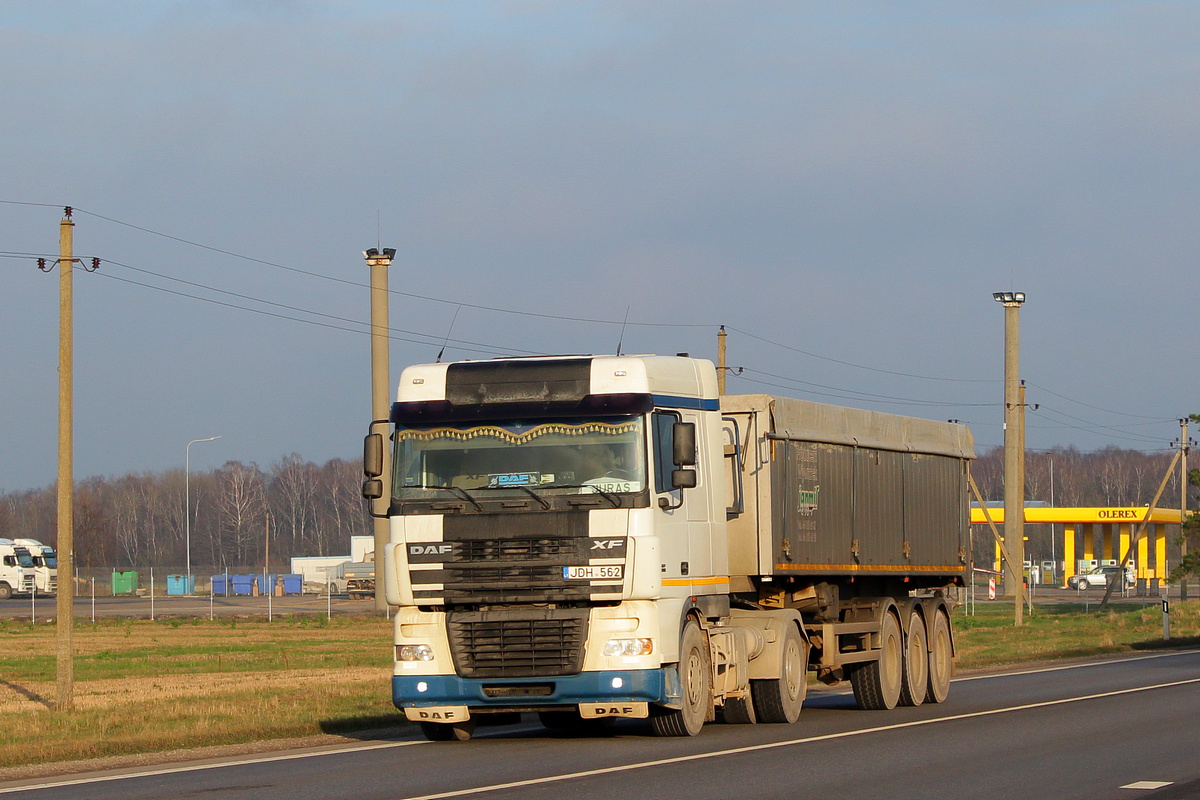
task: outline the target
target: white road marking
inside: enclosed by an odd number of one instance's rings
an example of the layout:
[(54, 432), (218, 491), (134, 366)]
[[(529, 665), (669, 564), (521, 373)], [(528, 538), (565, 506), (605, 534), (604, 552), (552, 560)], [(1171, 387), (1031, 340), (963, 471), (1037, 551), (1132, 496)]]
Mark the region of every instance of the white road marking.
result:
[(407, 798), (402, 800), (439, 800), (551, 783), (695, 761), (857, 736), (1014, 712), (1048, 707), (1200, 683), (1200, 677), (1185, 680), (1061, 699), (915, 721), (762, 744), (603, 768), (450, 791)]
[(1166, 787), (1174, 783), (1170, 781), (1156, 781), (1144, 780), (1118, 787), (1124, 789), (1153, 790)]
[(428, 744), (424, 741), (405, 741), (366, 744), (324, 751), (295, 753), (236, 760), (178, 766), (127, 773), (84, 777), (51, 782), (0, 788), (0, 794), (55, 788), (113, 781), (175, 774), (228, 767), (267, 763), (330, 755), (335, 755), (421, 744)]

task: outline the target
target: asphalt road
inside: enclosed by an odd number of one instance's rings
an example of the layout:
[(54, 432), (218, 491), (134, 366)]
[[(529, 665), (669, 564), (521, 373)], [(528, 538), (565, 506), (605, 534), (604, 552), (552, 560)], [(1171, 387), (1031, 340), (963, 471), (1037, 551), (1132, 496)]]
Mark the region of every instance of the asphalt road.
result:
[(860, 711), (843, 690), (813, 691), (797, 725), (708, 725), (698, 738), (656, 739), (642, 726), (624, 722), (602, 736), (555, 735), (530, 722), (504, 728), (480, 728), (468, 743), (428, 743), (412, 737), (208, 762), (160, 766), (123, 773), (40, 780), (38, 786), (0, 785), (0, 795), (41, 800), (142, 800), (146, 798), (252, 798), (256, 800), (395, 800), (461, 797), (494, 800), (653, 798), (699, 800), (826, 798), (830, 800), (894, 800), (940, 798), (1170, 799), (1200, 797), (1200, 764), (1194, 730), (1200, 715), (1200, 651), (1189, 650), (955, 679), (947, 703), (883, 712)]

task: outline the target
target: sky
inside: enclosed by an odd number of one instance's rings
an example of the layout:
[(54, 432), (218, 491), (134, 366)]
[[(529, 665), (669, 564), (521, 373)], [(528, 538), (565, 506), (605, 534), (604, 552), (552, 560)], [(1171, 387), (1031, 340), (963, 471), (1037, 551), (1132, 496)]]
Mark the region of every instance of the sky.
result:
[(715, 359), (718, 326), (727, 326), (730, 393), (770, 393), (970, 424), (979, 452), (1003, 443), (1004, 318), (993, 291), (1025, 291), (1019, 340), (1030, 449), (1115, 447), (1167, 452), (1185, 414), (1200, 412), (1194, 319), (1200, 232), (1200, 4), (1189, 2), (818, 3), (814, 2), (287, 2), (45, 2), (8, 0), (0, 6), (0, 493), (49, 486), (57, 475), (58, 271), (39, 272), (36, 257), (56, 258), (63, 207), (73, 206), (75, 256), (101, 259), (98, 271), (74, 270), (74, 477), (80, 479), (192, 467), (204, 471), (234, 460), (268, 467), (293, 452), (311, 461), (359, 457), (370, 414), (369, 279), (363, 249), (396, 247), (390, 278), (390, 370), (434, 360), (556, 353), (688, 353)]

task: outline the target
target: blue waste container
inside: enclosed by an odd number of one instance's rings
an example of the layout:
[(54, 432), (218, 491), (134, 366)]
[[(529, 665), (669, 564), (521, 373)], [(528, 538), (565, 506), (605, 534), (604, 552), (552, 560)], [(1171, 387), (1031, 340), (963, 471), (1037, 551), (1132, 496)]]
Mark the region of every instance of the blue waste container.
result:
[(254, 577), (254, 583), (259, 595), (273, 594), (276, 580), (276, 575), (272, 574), (256, 574)]
[(282, 576), (283, 580), (283, 589), (285, 594), (290, 595), (300, 595), (303, 591), (303, 576), (299, 574), (287, 574)]
[(253, 592), (254, 581), (256, 576), (252, 574), (247, 574), (243, 575), (231, 575), (233, 595), (251, 595)]
[(190, 595), (194, 593), (195, 580), (195, 576), (179, 575), (168, 575), (167, 580), (167, 594), (170, 596), (177, 596)]
[(211, 576), (211, 594), (215, 596), (220, 595), (225, 595), (230, 593), (230, 588), (227, 584), (227, 574), (220, 574)]

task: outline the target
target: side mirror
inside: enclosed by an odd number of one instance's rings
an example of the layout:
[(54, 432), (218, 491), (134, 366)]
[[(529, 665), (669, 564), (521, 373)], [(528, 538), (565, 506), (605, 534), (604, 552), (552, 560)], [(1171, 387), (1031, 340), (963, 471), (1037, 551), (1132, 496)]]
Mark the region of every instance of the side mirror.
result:
[(696, 462), (696, 431), (694, 423), (676, 422), (673, 426), (673, 462), (679, 466), (694, 466)]
[(377, 478), (373, 478), (364, 482), (362, 488), (362, 496), (368, 500), (375, 500), (383, 497), (383, 481)]
[[(383, 436), (378, 433), (371, 433), (364, 438), (364, 454), (363, 467), (364, 475), (369, 478), (377, 478), (383, 474)], [(382, 496), (382, 488), (380, 493), (374, 497)], [(364, 497), (366, 491), (364, 485)]]
[(674, 488), (681, 489), (689, 489), (697, 487), (697, 473), (695, 469), (685, 469), (676, 469), (672, 471), (672, 484)]

